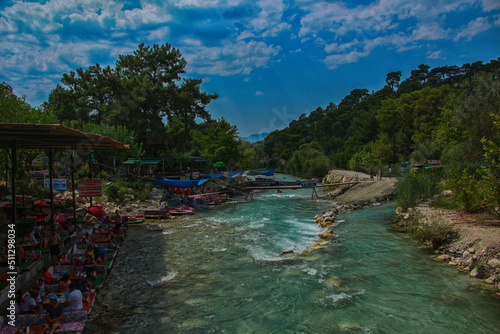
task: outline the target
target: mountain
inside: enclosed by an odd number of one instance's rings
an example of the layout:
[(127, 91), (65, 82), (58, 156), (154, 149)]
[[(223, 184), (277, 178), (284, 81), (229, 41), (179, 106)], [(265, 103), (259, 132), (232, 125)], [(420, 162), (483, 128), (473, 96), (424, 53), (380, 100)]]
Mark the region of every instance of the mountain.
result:
[(264, 140), (267, 136), (270, 133), (261, 133), (259, 134), (253, 134), (249, 136), (245, 137), (242, 137), (242, 140), (252, 143), (253, 143)]

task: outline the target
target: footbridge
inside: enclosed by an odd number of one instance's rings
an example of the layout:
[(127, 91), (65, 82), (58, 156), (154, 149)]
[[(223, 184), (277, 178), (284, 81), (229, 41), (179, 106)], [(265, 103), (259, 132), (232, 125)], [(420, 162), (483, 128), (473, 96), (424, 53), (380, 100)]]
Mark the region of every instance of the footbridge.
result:
[[(275, 182), (278, 184), (266, 185), (252, 185), (242, 188), (242, 190), (256, 191), (259, 190), (265, 191), (266, 190), (275, 190), (290, 189), (294, 190), (307, 188), (308, 189), (312, 189), (311, 199), (318, 198), (318, 194), (317, 193), (316, 188), (327, 187), (331, 187), (349, 185), (354, 185), (362, 181), (355, 181), (339, 183), (318, 184), (314, 181), (302, 181), (301, 184), (290, 185), (285, 183), (279, 184), (279, 182)], [(253, 193), (250, 193), (250, 198), (253, 199)]]

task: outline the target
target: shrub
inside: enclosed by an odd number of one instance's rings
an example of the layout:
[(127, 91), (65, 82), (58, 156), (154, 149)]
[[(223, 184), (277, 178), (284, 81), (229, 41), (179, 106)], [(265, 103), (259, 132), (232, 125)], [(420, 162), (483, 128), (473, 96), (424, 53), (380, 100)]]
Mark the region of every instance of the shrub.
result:
[(438, 195), (440, 196), (435, 196), (431, 202), (431, 207), (436, 208), (441, 208), (449, 210), (459, 210), (461, 207), (459, 203), (458, 204), (454, 196), (450, 196)]
[(439, 192), (438, 185), (440, 180), (438, 176), (431, 173), (422, 173), (416, 174), (412, 173), (408, 173), (402, 177), (396, 185), (395, 192), (397, 204), (405, 211), (412, 207), (415, 207), (420, 200), (430, 198)]
[(463, 206), (464, 210), (471, 212), (477, 212), (483, 210), (483, 197), (481, 193), (481, 189), (480, 185), (468, 171), (464, 169), (464, 170), (460, 176), (450, 178), (446, 184), (452, 190), (455, 195), (457, 202)]
[(328, 172), (328, 161), (326, 157), (324, 156), (319, 156), (317, 157), (316, 157), (311, 160), (307, 161), (308, 169), (307, 167), (307, 172), (308, 176), (316, 177), (319, 178), (323, 178)]
[(134, 199), (137, 200), (143, 201), (147, 199), (151, 190), (153, 187), (150, 183), (146, 182), (139, 178), (128, 180), (115, 180), (109, 183), (104, 186), (104, 192), (107, 197), (111, 200), (118, 200), (121, 202), (123, 202), (127, 196), (133, 195)]

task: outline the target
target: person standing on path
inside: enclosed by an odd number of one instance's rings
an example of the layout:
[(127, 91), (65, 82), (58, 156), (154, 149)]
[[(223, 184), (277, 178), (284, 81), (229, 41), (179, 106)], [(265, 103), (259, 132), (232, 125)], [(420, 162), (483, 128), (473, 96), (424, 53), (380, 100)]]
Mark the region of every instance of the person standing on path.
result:
[(52, 229), (51, 235), (49, 237), (50, 253), (52, 261), (52, 263), (54, 266), (57, 262), (59, 258), (61, 241), (60, 235), (57, 233), (55, 229)]
[(389, 173), (389, 178), (391, 181), (392, 169), (390, 166), (388, 171)]
[(370, 173), (370, 181), (374, 181), (374, 176), (373, 175), (374, 173), (373, 168), (370, 168), (369, 175)]

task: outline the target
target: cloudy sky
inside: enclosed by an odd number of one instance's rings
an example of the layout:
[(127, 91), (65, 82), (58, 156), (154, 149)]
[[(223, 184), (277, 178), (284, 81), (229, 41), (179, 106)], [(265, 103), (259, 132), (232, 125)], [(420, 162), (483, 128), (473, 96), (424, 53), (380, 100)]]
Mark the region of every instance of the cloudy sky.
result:
[(354, 88), (377, 90), (383, 87), (387, 72), (401, 70), (405, 79), (419, 64), (425, 63), (431, 66), (456, 65), (482, 60), (487, 62), (500, 56), (500, 0), (386, 0), (374, 1), (294, 0), (48, 0), (32, 1), (0, 0), (0, 80), (10, 84), (18, 96), (24, 95), (33, 107), (45, 101), (64, 73), (94, 64), (114, 65), (119, 55), (133, 52), (141, 42), (148, 45), (169, 43), (180, 50), (187, 63), (187, 76), (203, 79), (202, 89), (210, 94), (216, 92), (221, 96), (207, 107), (215, 118), (223, 117), (238, 126), (242, 136), (283, 128), (292, 120), (319, 107), (325, 108), (330, 102), (337, 103)]

